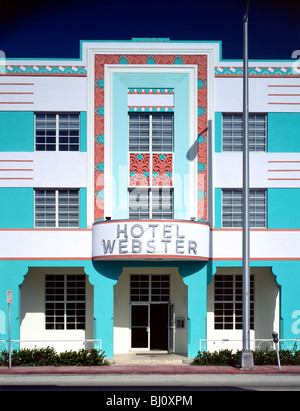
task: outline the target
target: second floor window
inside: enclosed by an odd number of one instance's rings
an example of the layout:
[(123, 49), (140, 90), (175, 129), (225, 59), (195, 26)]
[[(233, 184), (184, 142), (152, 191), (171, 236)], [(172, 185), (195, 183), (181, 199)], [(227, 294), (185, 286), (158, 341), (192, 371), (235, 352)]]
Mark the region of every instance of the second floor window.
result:
[[(223, 146), (222, 147), (223, 151), (243, 151), (243, 118), (242, 114), (223, 114), (222, 133)], [(266, 151), (267, 129), (267, 123), (266, 114), (249, 114), (249, 151)]]
[[(243, 221), (242, 189), (224, 189), (222, 192), (222, 225), (224, 228), (235, 227), (242, 227)], [(267, 191), (264, 189), (251, 189), (249, 195), (249, 203), (250, 209), (249, 224), (251, 228), (267, 228)]]
[(35, 113), (35, 151), (79, 151), (80, 127), (80, 113), (61, 113), (57, 114), (53, 113)]
[(35, 189), (35, 228), (79, 228), (79, 189)]
[(173, 219), (173, 189), (168, 187), (164, 188), (134, 188), (129, 190), (129, 219), (137, 220), (144, 219)]

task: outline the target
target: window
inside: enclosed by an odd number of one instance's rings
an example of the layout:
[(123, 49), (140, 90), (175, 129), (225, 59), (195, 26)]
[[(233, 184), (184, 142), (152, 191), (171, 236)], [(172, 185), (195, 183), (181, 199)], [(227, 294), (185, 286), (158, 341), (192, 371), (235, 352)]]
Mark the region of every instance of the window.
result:
[(145, 152), (149, 151), (156, 152), (173, 152), (173, 113), (168, 113), (164, 114), (129, 114), (129, 152)]
[[(242, 151), (243, 147), (243, 118), (242, 114), (223, 114), (223, 151)], [(249, 151), (266, 151), (267, 125), (266, 114), (249, 114)]]
[(63, 113), (59, 114), (51, 113), (35, 113), (35, 151), (79, 151), (80, 125), (80, 117), (79, 113)]
[(129, 219), (135, 220), (152, 218), (155, 219), (173, 219), (173, 189), (168, 187), (164, 188), (154, 188), (150, 189), (146, 188), (137, 188), (129, 189)]
[(79, 189), (61, 189), (57, 190), (53, 189), (35, 189), (35, 227), (51, 227), (74, 228), (79, 228)]
[[(242, 275), (215, 275), (214, 284), (214, 328), (217, 329), (227, 330), (232, 329), (242, 329), (243, 325), (242, 292)], [(254, 276), (250, 274), (250, 328), (254, 330)]]
[[(224, 189), (222, 193), (222, 225), (224, 228), (229, 227), (242, 227), (243, 221), (243, 217), (242, 190), (238, 189), (230, 190)], [(267, 192), (263, 189), (251, 189), (249, 192), (249, 226), (252, 228), (267, 228)]]
[(169, 302), (170, 298), (170, 275), (143, 275), (137, 274), (135, 275), (131, 275), (130, 280), (130, 302)]
[(45, 326), (46, 330), (74, 330), (85, 329), (85, 323), (86, 309), (85, 302), (86, 298), (85, 281), (85, 275), (46, 275), (45, 288)]

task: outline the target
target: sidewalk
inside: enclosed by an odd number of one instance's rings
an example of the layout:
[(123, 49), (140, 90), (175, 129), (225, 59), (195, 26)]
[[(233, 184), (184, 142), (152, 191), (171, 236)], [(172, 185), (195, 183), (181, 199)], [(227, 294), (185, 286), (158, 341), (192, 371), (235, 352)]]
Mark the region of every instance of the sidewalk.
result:
[(0, 374), (28, 375), (31, 374), (75, 374), (79, 375), (88, 374), (184, 374), (256, 374), (300, 374), (300, 366), (282, 366), (280, 371), (276, 365), (254, 366), (254, 369), (250, 370), (241, 370), (237, 367), (225, 366), (205, 366), (183, 365), (111, 365), (107, 366), (92, 366), (88, 367), (84, 366), (61, 366), (57, 367), (53, 366), (49, 366), (41, 367), (37, 366), (21, 367), (14, 367), (10, 368), (6, 367), (0, 367)]

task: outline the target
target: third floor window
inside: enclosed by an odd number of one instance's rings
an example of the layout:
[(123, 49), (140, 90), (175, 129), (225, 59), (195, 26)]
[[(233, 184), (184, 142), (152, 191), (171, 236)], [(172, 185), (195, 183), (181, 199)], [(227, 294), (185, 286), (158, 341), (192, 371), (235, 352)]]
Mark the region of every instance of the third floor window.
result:
[(80, 129), (80, 113), (61, 113), (57, 114), (53, 113), (35, 113), (35, 151), (79, 151)]
[(129, 113), (129, 152), (173, 152), (173, 113), (156, 114), (133, 114)]

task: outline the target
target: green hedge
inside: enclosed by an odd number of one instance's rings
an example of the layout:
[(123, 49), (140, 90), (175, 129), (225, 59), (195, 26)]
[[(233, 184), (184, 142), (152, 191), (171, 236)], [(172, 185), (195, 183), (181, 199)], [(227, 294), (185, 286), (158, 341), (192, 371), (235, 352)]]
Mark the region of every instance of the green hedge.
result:
[[(234, 353), (230, 350), (225, 349), (225, 350), (210, 352), (205, 351), (201, 352), (199, 351), (197, 356), (194, 359), (192, 363), (194, 365), (224, 365), (235, 366), (239, 365), (240, 351)], [(276, 350), (270, 350), (268, 351), (260, 350), (253, 351), (253, 359), (255, 365), (277, 365), (278, 363)], [(281, 365), (300, 365), (300, 351), (281, 350), (279, 351), (280, 361)]]
[[(109, 362), (105, 358), (106, 356), (104, 351), (99, 351), (95, 349), (88, 350), (82, 349), (78, 351), (68, 351), (57, 353), (54, 348), (50, 347), (45, 348), (41, 348), (13, 350), (11, 357), (11, 365), (14, 366), (82, 366), (109, 365)], [(8, 366), (9, 360), (9, 355), (7, 350), (0, 352), (0, 366)]]

